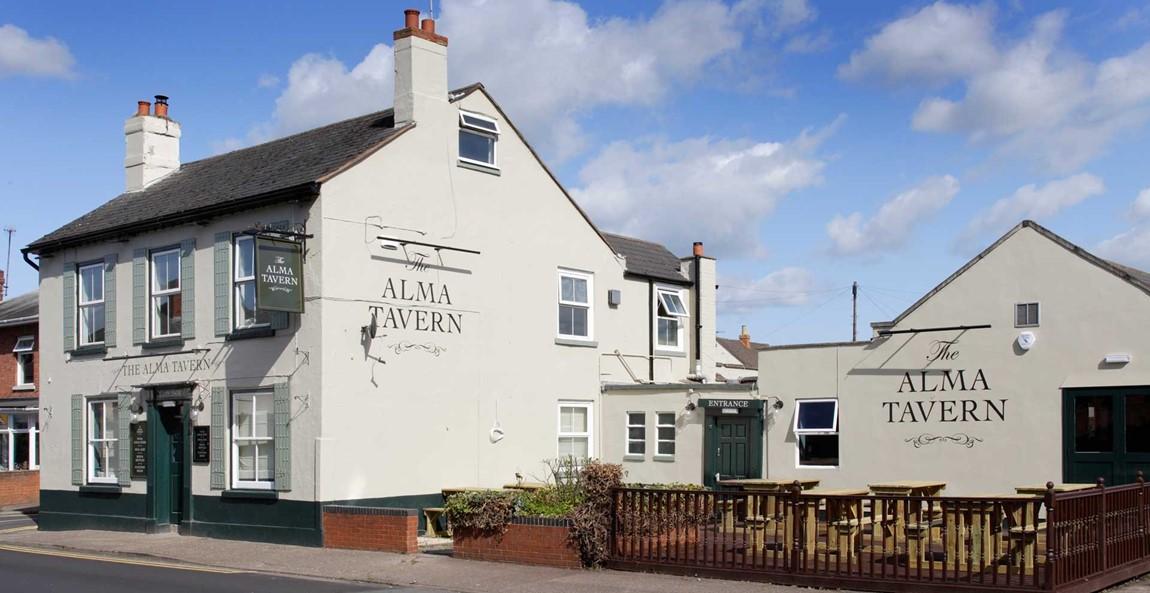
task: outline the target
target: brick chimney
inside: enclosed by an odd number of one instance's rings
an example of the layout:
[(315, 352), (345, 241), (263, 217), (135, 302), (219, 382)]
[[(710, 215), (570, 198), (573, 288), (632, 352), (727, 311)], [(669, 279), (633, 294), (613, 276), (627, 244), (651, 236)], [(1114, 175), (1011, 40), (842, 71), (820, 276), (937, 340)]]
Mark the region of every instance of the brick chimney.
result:
[(425, 18), (421, 22), (419, 10), (409, 9), (405, 11), (404, 27), (394, 32), (395, 78), (394, 119), (397, 126), (412, 122), (428, 122), (436, 120), (435, 112), (442, 110), (448, 106), (447, 70), (447, 38), (435, 32), (435, 19)]
[(751, 348), (751, 337), (749, 333), (746, 325), (741, 325), (741, 332), (739, 336), (739, 340), (742, 344), (744, 348)]
[(141, 190), (170, 173), (180, 169), (180, 125), (169, 117), (168, 97), (161, 95), (155, 95), (155, 112), (151, 111), (151, 102), (139, 100), (136, 113), (125, 122), (124, 129), (126, 146), (125, 167), (126, 191), (136, 191)]

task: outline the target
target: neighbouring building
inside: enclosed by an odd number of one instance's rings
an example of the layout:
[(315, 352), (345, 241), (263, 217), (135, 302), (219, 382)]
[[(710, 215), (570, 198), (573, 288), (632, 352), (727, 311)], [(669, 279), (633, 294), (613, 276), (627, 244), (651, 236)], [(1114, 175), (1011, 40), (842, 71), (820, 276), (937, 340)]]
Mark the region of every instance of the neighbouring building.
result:
[(743, 325), (738, 339), (716, 337), (716, 341), (719, 347), (717, 351), (716, 362), (717, 371), (716, 380), (727, 382), (745, 382), (758, 380), (758, 357), (761, 350), (769, 346), (765, 343), (753, 342), (746, 325)]
[(874, 338), (858, 342), (772, 346), (761, 352), (759, 388), (764, 398), (781, 404), (767, 422), (763, 473), (772, 478), (818, 478), (825, 487), (854, 487), (892, 479), (946, 481), (948, 494), (968, 495), (1013, 492), (1014, 487), (1051, 481), (1119, 484), (1134, 481), (1139, 470), (1150, 470), (1150, 314), (1150, 274), (1102, 259), (1032, 222), (1025, 220), (890, 322), (874, 323)]
[[(0, 301), (0, 507), (31, 506), (37, 504), (39, 493), (39, 393), (38, 294), (33, 292)], [(4, 274), (0, 271), (0, 296), (3, 292)]]
[[(562, 187), (482, 85), (447, 88), (447, 38), (435, 32), (435, 22), (407, 10), (404, 28), (395, 32), (395, 107), (203, 160), (180, 163), (181, 126), (171, 116), (167, 96), (141, 103), (125, 124), (127, 192), (27, 246), (24, 257), (39, 257), (45, 419), (40, 524), (42, 529), (102, 528), (180, 533), (315, 545), (322, 541), (321, 508), (327, 503), (416, 508), (440, 505), (442, 487), (489, 486), (547, 477), (546, 460), (564, 456), (623, 458), (616, 445), (640, 413), (660, 462), (680, 462), (684, 481), (700, 480), (703, 410), (693, 411), (699, 398), (751, 396), (753, 384), (715, 384), (715, 263), (698, 244), (682, 259), (657, 244), (600, 232)], [(646, 479), (651, 462), (634, 464), (632, 479)]]

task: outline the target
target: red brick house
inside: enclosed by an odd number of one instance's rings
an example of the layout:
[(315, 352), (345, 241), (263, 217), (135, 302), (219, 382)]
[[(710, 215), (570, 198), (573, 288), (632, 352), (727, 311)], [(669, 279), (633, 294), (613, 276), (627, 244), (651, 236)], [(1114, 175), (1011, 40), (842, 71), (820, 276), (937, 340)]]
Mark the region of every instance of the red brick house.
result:
[(38, 332), (38, 294), (34, 292), (0, 301), (0, 508), (37, 505), (39, 496), (39, 355)]

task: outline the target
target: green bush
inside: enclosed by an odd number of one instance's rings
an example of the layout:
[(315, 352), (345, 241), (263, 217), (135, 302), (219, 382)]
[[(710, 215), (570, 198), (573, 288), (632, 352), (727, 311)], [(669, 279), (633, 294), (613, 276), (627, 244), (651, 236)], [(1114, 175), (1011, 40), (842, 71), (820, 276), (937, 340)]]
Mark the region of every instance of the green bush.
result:
[(515, 509), (519, 493), (512, 491), (471, 491), (454, 494), (447, 499), (445, 506), (445, 512), (454, 529), (473, 530), (486, 534), (503, 533)]
[(516, 507), (516, 515), (528, 517), (567, 517), (577, 505), (581, 498), (578, 491), (550, 486), (549, 487), (523, 493), (518, 496), (518, 503)]

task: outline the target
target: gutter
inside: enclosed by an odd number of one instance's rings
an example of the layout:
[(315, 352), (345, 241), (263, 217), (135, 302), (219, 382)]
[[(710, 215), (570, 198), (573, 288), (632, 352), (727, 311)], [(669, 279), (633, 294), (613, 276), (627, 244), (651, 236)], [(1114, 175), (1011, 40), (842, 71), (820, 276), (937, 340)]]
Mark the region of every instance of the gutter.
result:
[(32, 261), (30, 258), (30, 253), (27, 248), (23, 248), (25, 249), (21, 249), (21, 253), (25, 262), (38, 272), (40, 267), (37, 263)]
[(24, 317), (0, 320), (0, 327), (5, 327), (23, 325), (38, 322), (38, 315), (33, 315)]
[(276, 204), (293, 199), (306, 199), (318, 196), (320, 189), (320, 182), (310, 181), (299, 185), (251, 197), (199, 209), (180, 212), (170, 215), (129, 224), (86, 235), (82, 235), (43, 243), (34, 243), (21, 250), (29, 264), (40, 269), (28, 260), (28, 253), (42, 255), (80, 244), (119, 239), (125, 236), (163, 228), (179, 224), (192, 223), (224, 214)]

